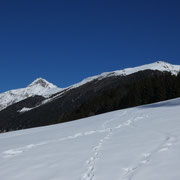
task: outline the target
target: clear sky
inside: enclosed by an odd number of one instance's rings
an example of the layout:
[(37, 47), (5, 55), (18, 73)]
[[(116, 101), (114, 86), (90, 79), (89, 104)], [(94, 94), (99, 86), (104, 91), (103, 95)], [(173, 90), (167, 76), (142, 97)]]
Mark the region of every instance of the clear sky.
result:
[(21, 0), (1, 0), (0, 5), (0, 92), (16, 88), (24, 87), (36, 78), (40, 77), (44, 78), (60, 87), (65, 87), (80, 81), (84, 78), (104, 72), (136, 66), (149, 63), (160, 60), (175, 64), (180, 64), (180, 1), (178, 0), (117, 0)]

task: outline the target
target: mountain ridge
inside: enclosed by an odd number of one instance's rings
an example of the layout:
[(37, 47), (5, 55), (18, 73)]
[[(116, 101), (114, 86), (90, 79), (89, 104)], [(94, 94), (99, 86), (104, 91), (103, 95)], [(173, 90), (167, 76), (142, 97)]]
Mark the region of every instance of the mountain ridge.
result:
[(174, 75), (177, 75), (180, 70), (180, 65), (173, 65), (169, 63), (162, 61), (158, 61), (156, 62), (139, 66), (131, 68), (125, 68), (125, 69), (108, 72), (105, 72), (98, 75), (93, 76), (86, 78), (79, 82), (65, 88), (60, 88), (44, 79), (40, 77), (36, 79), (25, 88), (16, 89), (7, 91), (3, 93), (0, 93), (0, 111), (11, 105), (27, 98), (35, 95), (39, 95), (47, 98), (54, 94), (69, 90), (78, 87), (95, 80), (101, 80), (104, 78), (115, 76), (126, 76), (140, 71), (149, 70), (156, 70), (164, 72), (164, 71), (169, 72)]
[(75, 84), (68, 87), (66, 88), (75, 88), (87, 83), (94, 80), (100, 80), (107, 77), (116, 76), (124, 76), (132, 74), (140, 71), (149, 70), (156, 70), (164, 72), (165, 71), (169, 72), (174, 75), (177, 75), (180, 70), (180, 65), (175, 65), (162, 61), (158, 61), (153, 63), (143, 65), (130, 68), (126, 68), (121, 70), (117, 70), (108, 72), (104, 72), (98, 75), (92, 76), (89, 77), (84, 79), (78, 83), (75, 83)]

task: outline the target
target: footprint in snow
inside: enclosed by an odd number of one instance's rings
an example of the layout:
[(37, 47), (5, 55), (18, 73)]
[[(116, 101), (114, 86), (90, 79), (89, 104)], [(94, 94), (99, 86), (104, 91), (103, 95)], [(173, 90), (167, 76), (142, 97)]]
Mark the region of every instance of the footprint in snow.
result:
[(95, 133), (95, 131), (87, 131), (89, 132), (85, 132), (84, 135), (90, 135)]
[(144, 119), (144, 117), (138, 116), (140, 117), (136, 117), (134, 120), (135, 122), (139, 120)]
[(82, 133), (77, 133), (77, 134), (70, 136), (69, 136), (65, 139), (73, 139), (79, 137), (83, 135)]
[(8, 150), (2, 153), (4, 153), (5, 154), (4, 158), (8, 158), (19, 154), (23, 152), (22, 150), (15, 150), (11, 149), (13, 150)]
[(149, 153), (144, 153), (143, 156), (145, 158), (149, 158), (151, 154)]
[(168, 150), (170, 148), (166, 147), (163, 147), (165, 148), (161, 148), (158, 152), (163, 152)]
[(126, 126), (129, 126), (132, 122), (133, 121), (129, 120), (123, 124)]

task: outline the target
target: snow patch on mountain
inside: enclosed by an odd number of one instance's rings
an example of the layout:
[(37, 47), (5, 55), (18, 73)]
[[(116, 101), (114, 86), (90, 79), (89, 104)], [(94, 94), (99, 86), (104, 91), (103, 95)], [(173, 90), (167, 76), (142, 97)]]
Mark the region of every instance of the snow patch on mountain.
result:
[(21, 113), (26, 112), (32, 110), (34, 108), (27, 108), (25, 107), (18, 111), (19, 112)]

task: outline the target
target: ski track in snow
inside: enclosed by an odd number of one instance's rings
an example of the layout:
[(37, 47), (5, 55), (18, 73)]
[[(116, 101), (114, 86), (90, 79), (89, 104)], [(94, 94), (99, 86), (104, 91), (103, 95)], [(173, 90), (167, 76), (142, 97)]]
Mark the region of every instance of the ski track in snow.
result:
[(112, 133), (112, 129), (110, 128), (106, 128), (106, 124), (109, 123), (109, 122), (114, 120), (115, 119), (110, 119), (112, 120), (107, 121), (102, 125), (103, 129), (103, 130), (108, 132), (102, 139), (101, 138), (99, 142), (93, 149), (93, 156), (89, 158), (86, 162), (87, 166), (87, 170), (83, 176), (82, 176), (81, 180), (93, 180), (94, 176), (95, 166), (97, 160), (99, 159), (100, 151), (102, 147), (105, 142), (106, 141), (111, 138)]
[(123, 168), (124, 173), (123, 178), (122, 180), (132, 180), (133, 178), (136, 174), (138, 172), (150, 161), (155, 154), (164, 152), (165, 151), (169, 150), (170, 147), (175, 143), (177, 138), (175, 136), (168, 134), (164, 135), (165, 137), (165, 139), (153, 150), (149, 152), (147, 152), (142, 154), (142, 158), (138, 163), (138, 164), (133, 167), (131, 167)]
[(136, 113), (134, 118), (132, 118), (114, 127), (108, 127), (108, 124), (113, 121), (118, 120), (123, 117), (123, 116), (127, 114), (127, 111), (124, 111), (122, 114), (118, 115), (118, 117), (111, 119), (107, 121), (102, 124), (102, 129), (107, 133), (103, 138), (99, 140), (98, 144), (94, 147), (92, 151), (93, 151), (93, 156), (92, 156), (86, 161), (87, 171), (81, 176), (80, 180), (93, 180), (95, 176), (95, 170), (96, 164), (99, 158), (100, 158), (101, 150), (103, 147), (106, 141), (110, 140), (112, 137), (114, 133), (114, 131), (121, 129), (123, 127), (127, 127), (131, 125), (134, 126), (134, 124), (133, 123), (143, 119), (145, 118), (143, 116), (139, 116), (139, 113)]
[(47, 145), (47, 144), (59, 142), (72, 139), (78, 138), (83, 136), (87, 136), (91, 135), (95, 133), (103, 133), (106, 131), (104, 130), (90, 130), (92, 131), (88, 131), (83, 133), (77, 133), (73, 135), (68, 136), (66, 137), (53, 140), (43, 141), (39, 143), (33, 144), (29, 144), (25, 146), (17, 148), (11, 149), (7, 149), (9, 150), (4, 151), (1, 153), (3, 158), (9, 158), (14, 156), (19, 155), (24, 152), (29, 150), (33, 148), (35, 148), (39, 146)]
[[(113, 135), (115, 130), (120, 130), (121, 128), (131, 126), (136, 128), (135, 122), (139, 122), (138, 121), (148, 117), (148, 115), (146, 115), (141, 112), (141, 114), (137, 112), (136, 111), (135, 117), (133, 117), (130, 119), (112, 128), (108, 127), (108, 124), (113, 121), (118, 120), (118, 119), (123, 117), (127, 112), (126, 110), (125, 112), (121, 114), (116, 118), (111, 119), (103, 123), (102, 127), (105, 132), (107, 132), (107, 133), (103, 138), (99, 140), (98, 144), (93, 148), (93, 156), (90, 157), (86, 162), (87, 170), (82, 176), (81, 180), (93, 180), (95, 177), (95, 172), (96, 164), (99, 158), (100, 158), (101, 150), (103, 147), (106, 141), (110, 140), (111, 139)], [(152, 156), (153, 156), (157, 153), (161, 153), (168, 150), (173, 144), (176, 140), (176, 137), (172, 135), (168, 134), (164, 134), (165, 138), (162, 143), (152, 151), (151, 152), (147, 152), (142, 154), (142, 159), (138, 163), (136, 166), (132, 167), (123, 168), (124, 174), (122, 178), (122, 180), (132, 180), (136, 173), (151, 160)]]

